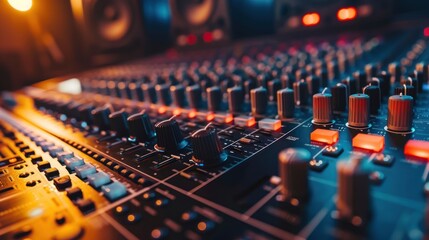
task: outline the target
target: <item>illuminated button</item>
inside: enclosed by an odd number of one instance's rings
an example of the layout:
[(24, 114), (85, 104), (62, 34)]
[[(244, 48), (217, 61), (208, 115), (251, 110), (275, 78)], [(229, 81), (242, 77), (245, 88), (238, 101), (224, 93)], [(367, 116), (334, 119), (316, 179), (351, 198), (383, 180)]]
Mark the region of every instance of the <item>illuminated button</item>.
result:
[(152, 230), (151, 235), (152, 238), (155, 239), (161, 239), (165, 238), (168, 234), (168, 232), (169, 232), (167, 228), (163, 227), (161, 228), (157, 228)]
[(140, 221), (142, 217), (141, 214), (137, 213), (130, 213), (132, 214), (128, 214), (127, 217), (127, 221), (130, 223), (135, 223)]
[(324, 143), (331, 145), (337, 142), (339, 138), (339, 132), (334, 130), (318, 129), (317, 129), (311, 133), (310, 136), (311, 141), (314, 141)]
[(275, 131), (280, 129), (281, 127), (281, 122), (280, 120), (270, 119), (266, 118), (259, 121), (258, 124), (259, 128), (267, 130), (271, 130)]
[(78, 157), (72, 157), (74, 158), (67, 159), (65, 160), (65, 164), (68, 169), (73, 170), (78, 166), (80, 166), (84, 164), (84, 162), (82, 158)]
[(187, 222), (188, 222), (192, 221), (196, 219), (198, 215), (195, 211), (186, 211), (188, 212), (184, 212), (181, 216), (182, 221)]
[(116, 207), (115, 210), (114, 210), (117, 215), (121, 215), (125, 214), (129, 212), (129, 207), (126, 205), (120, 205)]
[(122, 183), (118, 182), (113, 182), (113, 183), (103, 186), (101, 189), (105, 196), (111, 201), (117, 200), (118, 199), (126, 195), (127, 193), (127, 189)]
[(256, 122), (255, 118), (248, 116), (239, 116), (234, 118), (234, 124), (238, 126), (245, 127), (250, 127), (256, 124)]
[(110, 182), (110, 176), (103, 172), (99, 172), (97, 173), (91, 174), (87, 176), (89, 182), (91, 186), (95, 187), (93, 188), (98, 188)]
[(155, 206), (160, 207), (167, 205), (169, 202), (169, 200), (165, 198), (161, 198), (163, 199), (159, 199), (155, 200)]
[(88, 178), (86, 177), (91, 174), (96, 173), (96, 169), (93, 165), (89, 164), (85, 164), (80, 166), (75, 167), (75, 171), (77, 176), (82, 179)]
[(409, 140), (406, 144), (404, 150), (404, 154), (410, 156), (425, 159), (429, 160), (429, 141), (413, 140)]
[(43, 142), (45, 143), (41, 143), (40, 146), (44, 152), (47, 152), (50, 147), (54, 146), (55, 145), (51, 142)]
[(384, 148), (384, 138), (383, 136), (368, 134), (364, 134), (360, 133), (355, 136), (352, 141), (352, 146), (358, 148), (379, 152)]
[(58, 146), (52, 146), (48, 148), (49, 153), (51, 156), (52, 157), (56, 157), (58, 153), (65, 151), (63, 150), (64, 149)]
[(59, 162), (64, 163), (65, 160), (70, 158), (74, 157), (74, 153), (72, 152), (61, 152), (57, 154), (57, 160), (58, 158)]
[(215, 223), (209, 220), (205, 221), (202, 221), (198, 222), (197, 227), (198, 230), (202, 233), (207, 232), (211, 230), (215, 227)]

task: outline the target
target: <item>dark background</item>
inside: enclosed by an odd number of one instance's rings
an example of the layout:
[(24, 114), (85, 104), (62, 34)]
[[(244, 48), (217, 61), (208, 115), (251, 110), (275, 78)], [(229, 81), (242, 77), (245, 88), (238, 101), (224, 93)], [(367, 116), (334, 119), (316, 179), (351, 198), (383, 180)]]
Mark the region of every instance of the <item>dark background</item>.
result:
[[(0, 90), (13, 90), (32, 83), (52, 77), (84, 70), (98, 66), (118, 62), (113, 60), (101, 64), (85, 61), (87, 54), (82, 46), (86, 41), (79, 34), (71, 9), (70, 2), (65, 0), (34, 0), (32, 9), (27, 12), (20, 12), (13, 9), (6, 0), (0, 2), (0, 53)], [(163, 51), (172, 46), (170, 26), (171, 19), (168, 0), (138, 0), (142, 32), (145, 40), (140, 42), (135, 48), (143, 49), (140, 54), (135, 55), (128, 58), (142, 57)], [(275, 14), (272, 14), (276, 7), (272, 0), (229, 0), (232, 25), (232, 38), (240, 38), (258, 35), (274, 33)], [(393, 9), (392, 18), (424, 17), (429, 15), (429, 0), (393, 0)], [(258, 24), (251, 24), (243, 19), (252, 18)]]

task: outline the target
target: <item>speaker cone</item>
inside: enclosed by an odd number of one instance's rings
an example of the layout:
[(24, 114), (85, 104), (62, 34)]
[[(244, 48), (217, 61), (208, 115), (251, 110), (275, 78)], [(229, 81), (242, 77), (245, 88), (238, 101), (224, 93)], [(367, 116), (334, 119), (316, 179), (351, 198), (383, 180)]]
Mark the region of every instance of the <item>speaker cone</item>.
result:
[(183, 19), (189, 24), (195, 26), (199, 26), (204, 24), (208, 22), (213, 14), (215, 10), (216, 6), (216, 0), (181, 0), (177, 2), (177, 9)]

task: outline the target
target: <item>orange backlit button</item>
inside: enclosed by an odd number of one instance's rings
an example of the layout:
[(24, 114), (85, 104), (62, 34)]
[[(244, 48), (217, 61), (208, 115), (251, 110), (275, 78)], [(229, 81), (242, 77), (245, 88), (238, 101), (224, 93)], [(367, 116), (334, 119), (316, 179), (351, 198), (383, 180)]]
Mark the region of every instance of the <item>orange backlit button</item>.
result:
[(360, 133), (355, 136), (352, 141), (352, 146), (358, 148), (379, 152), (384, 148), (384, 142), (385, 144), (384, 138), (383, 136), (368, 134), (364, 134)]
[(339, 138), (339, 132), (334, 130), (318, 129), (317, 129), (311, 133), (310, 136), (311, 141), (314, 141), (324, 143), (331, 145), (337, 142)]
[(268, 130), (276, 131), (280, 129), (282, 125), (280, 120), (272, 119), (271, 119), (266, 118), (259, 121), (258, 120), (258, 124), (259, 128), (263, 129)]
[(406, 144), (404, 150), (404, 154), (409, 156), (426, 159), (429, 160), (429, 141), (413, 140), (409, 140)]

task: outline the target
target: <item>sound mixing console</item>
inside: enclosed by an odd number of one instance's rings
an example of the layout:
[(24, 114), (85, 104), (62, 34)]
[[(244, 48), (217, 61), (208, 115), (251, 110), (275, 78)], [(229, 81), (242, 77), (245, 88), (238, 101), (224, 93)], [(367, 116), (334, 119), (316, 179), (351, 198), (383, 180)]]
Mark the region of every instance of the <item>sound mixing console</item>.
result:
[(0, 236), (4, 239), (77, 239), (326, 239), (420, 239), (425, 238), (428, 224), (426, 206), (429, 151), (429, 123), (428, 104), (429, 57), (428, 40), (420, 28), (407, 27), (393, 31), (361, 33), (315, 39), (254, 41), (216, 48), (183, 52), (171, 52), (139, 61), (45, 81), (4, 96), (1, 115), (0, 170)]

